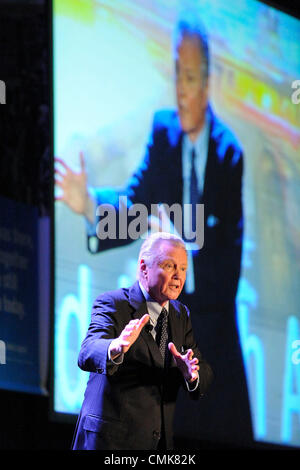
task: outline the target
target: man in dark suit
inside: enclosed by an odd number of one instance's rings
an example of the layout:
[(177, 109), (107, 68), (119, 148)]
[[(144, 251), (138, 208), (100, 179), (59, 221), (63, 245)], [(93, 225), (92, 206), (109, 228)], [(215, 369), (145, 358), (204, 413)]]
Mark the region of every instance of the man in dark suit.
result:
[[(231, 131), (217, 118), (208, 100), (209, 78), (209, 58), (207, 38), (195, 13), (178, 22), (174, 43), (176, 79), (177, 110), (165, 110), (155, 114), (152, 130), (143, 160), (126, 186), (121, 191), (111, 187), (87, 190), (83, 156), (81, 156), (82, 170), (77, 175), (64, 164), (66, 172), (60, 185), (63, 190), (62, 200), (74, 210), (84, 215), (91, 223), (88, 234), (88, 249), (93, 253), (127, 244), (133, 241), (129, 236), (122, 238), (99, 237), (95, 208), (107, 204), (114, 205), (117, 214), (128, 210), (136, 204), (143, 204), (151, 214), (151, 205), (165, 204), (170, 207), (175, 204), (182, 206), (204, 204), (203, 246), (191, 245), (188, 251), (189, 263), (189, 275), (180, 299), (190, 307), (195, 335), (204, 355), (209, 358), (216, 376), (211, 395), (211, 403), (204, 407), (199, 403), (192, 405), (191, 413), (199, 417), (193, 427), (180, 407), (178, 411), (179, 422), (177, 428), (179, 434), (190, 435), (193, 430), (195, 437), (233, 441), (246, 444), (252, 440), (252, 428), (247, 386), (237, 328), (235, 299), (240, 272), (243, 230), (242, 191), (243, 155), (241, 147)], [(178, 232), (188, 242), (195, 227), (182, 211), (184, 232)], [(159, 213), (160, 230), (166, 230), (163, 224), (170, 222), (162, 209)], [(120, 203), (120, 195), (126, 200), (126, 205)]]
[(142, 246), (139, 259), (139, 280), (129, 289), (121, 289), (100, 295), (94, 303), (90, 326), (81, 347), (78, 363), (82, 369), (90, 372), (89, 379), (73, 442), (73, 450), (132, 450), (173, 449), (173, 419), (176, 399), (180, 385), (184, 385), (194, 399), (206, 393), (212, 378), (212, 371), (207, 362), (203, 359), (194, 339), (189, 312), (186, 306), (176, 300), (184, 286), (187, 266), (187, 255), (184, 242), (176, 236), (164, 233), (158, 233), (149, 237)]

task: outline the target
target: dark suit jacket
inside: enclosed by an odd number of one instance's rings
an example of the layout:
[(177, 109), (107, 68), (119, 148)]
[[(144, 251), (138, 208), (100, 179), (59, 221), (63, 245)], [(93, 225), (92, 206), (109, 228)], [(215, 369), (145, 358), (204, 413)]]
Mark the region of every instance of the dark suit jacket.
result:
[[(143, 329), (138, 339), (124, 356), (123, 363), (118, 366), (107, 360), (108, 347), (112, 339), (118, 336), (129, 321), (134, 318), (141, 318), (147, 311), (146, 303), (137, 281), (131, 288), (112, 291), (99, 296), (94, 303), (90, 326), (81, 348), (78, 361), (80, 368), (90, 372), (89, 378), (81, 411), (79, 416), (73, 443), (73, 449), (98, 449), (109, 450), (156, 449), (164, 427), (167, 448), (172, 448), (172, 426), (175, 403), (179, 387), (185, 384), (182, 375), (172, 359), (168, 368), (164, 369), (162, 359), (157, 345), (147, 328)], [(194, 399), (206, 393), (212, 378), (212, 372), (197, 347), (193, 336), (188, 309), (178, 301), (170, 301), (169, 316), (170, 337), (179, 351), (183, 348), (192, 348), (200, 363), (200, 378), (198, 388), (193, 392), (189, 392)]]
[[(239, 144), (228, 128), (224, 126), (209, 107), (210, 121), (209, 143), (203, 194), (198, 201), (204, 205), (204, 247), (194, 254), (195, 281), (197, 300), (198, 312), (222, 310), (233, 307), (239, 278), (243, 229), (242, 198), (241, 192), (242, 188), (243, 155)], [(182, 204), (183, 196), (182, 161), (182, 142), (183, 134), (176, 111), (165, 110), (155, 113), (153, 127), (143, 160), (125, 188), (119, 190), (109, 187), (96, 190), (98, 204), (112, 203), (118, 209), (119, 195), (128, 197), (128, 205), (140, 203), (145, 205), (151, 214), (151, 204), (165, 203), (171, 207), (174, 203)], [(94, 238), (93, 244), (88, 236), (88, 249), (93, 252), (98, 252), (131, 243), (131, 238), (114, 240), (110, 239), (100, 240)]]

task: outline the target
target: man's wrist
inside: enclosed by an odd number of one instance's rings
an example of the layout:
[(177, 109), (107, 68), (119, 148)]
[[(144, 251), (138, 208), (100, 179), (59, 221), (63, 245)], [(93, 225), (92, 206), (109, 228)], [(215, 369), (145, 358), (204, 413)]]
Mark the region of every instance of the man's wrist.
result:
[(115, 360), (121, 356), (122, 356), (123, 352), (121, 346), (120, 346), (117, 338), (112, 340), (109, 346), (108, 352), (110, 360), (114, 361)]
[(87, 188), (85, 196), (84, 213), (84, 215), (89, 222), (93, 224), (95, 220), (96, 205), (94, 200), (93, 195), (90, 189), (88, 188)]
[(196, 390), (199, 384), (199, 374), (198, 374), (196, 379), (192, 381), (190, 381), (186, 380), (186, 384), (188, 389), (188, 391), (192, 392), (192, 391)]

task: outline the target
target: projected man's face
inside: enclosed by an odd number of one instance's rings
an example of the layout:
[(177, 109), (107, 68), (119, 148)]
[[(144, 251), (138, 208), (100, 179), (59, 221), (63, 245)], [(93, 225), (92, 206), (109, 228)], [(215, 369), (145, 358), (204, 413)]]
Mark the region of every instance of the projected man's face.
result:
[(192, 141), (196, 140), (198, 134), (201, 130), (204, 123), (208, 97), (208, 85), (203, 78), (201, 70), (202, 62), (202, 57), (198, 41), (196, 37), (184, 37), (178, 44), (176, 50), (176, 95), (180, 122), (183, 130), (188, 134)]

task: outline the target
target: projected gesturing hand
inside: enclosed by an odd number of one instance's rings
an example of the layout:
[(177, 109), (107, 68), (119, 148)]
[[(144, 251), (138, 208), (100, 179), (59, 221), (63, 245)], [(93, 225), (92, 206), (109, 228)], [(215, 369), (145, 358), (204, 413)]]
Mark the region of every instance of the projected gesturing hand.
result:
[(62, 194), (56, 197), (56, 200), (64, 202), (73, 212), (84, 215), (93, 221), (93, 213), (92, 204), (87, 189), (87, 176), (85, 166), (84, 156), (82, 152), (80, 154), (80, 171), (78, 172), (73, 171), (61, 158), (55, 158), (55, 161), (61, 165), (62, 169), (55, 168), (56, 177), (55, 180), (56, 185), (62, 190)]
[(170, 352), (175, 360), (177, 366), (183, 375), (184, 378), (189, 382), (195, 381), (198, 377), (198, 372), (199, 368), (198, 363), (198, 359), (193, 357), (194, 352), (190, 349), (183, 355), (178, 352), (174, 344), (175, 343), (169, 343), (168, 346)]
[(113, 359), (122, 354), (127, 352), (132, 345), (137, 339), (140, 334), (142, 329), (146, 324), (149, 320), (150, 316), (146, 314), (140, 319), (131, 320), (125, 327), (121, 333), (119, 337), (115, 338), (111, 343), (110, 350), (111, 354), (111, 358)]
[(180, 236), (169, 217), (163, 204), (160, 204), (158, 208), (158, 215), (157, 217), (153, 215), (149, 216), (148, 221), (148, 227), (151, 232), (159, 231), (160, 232), (174, 233), (175, 235)]

